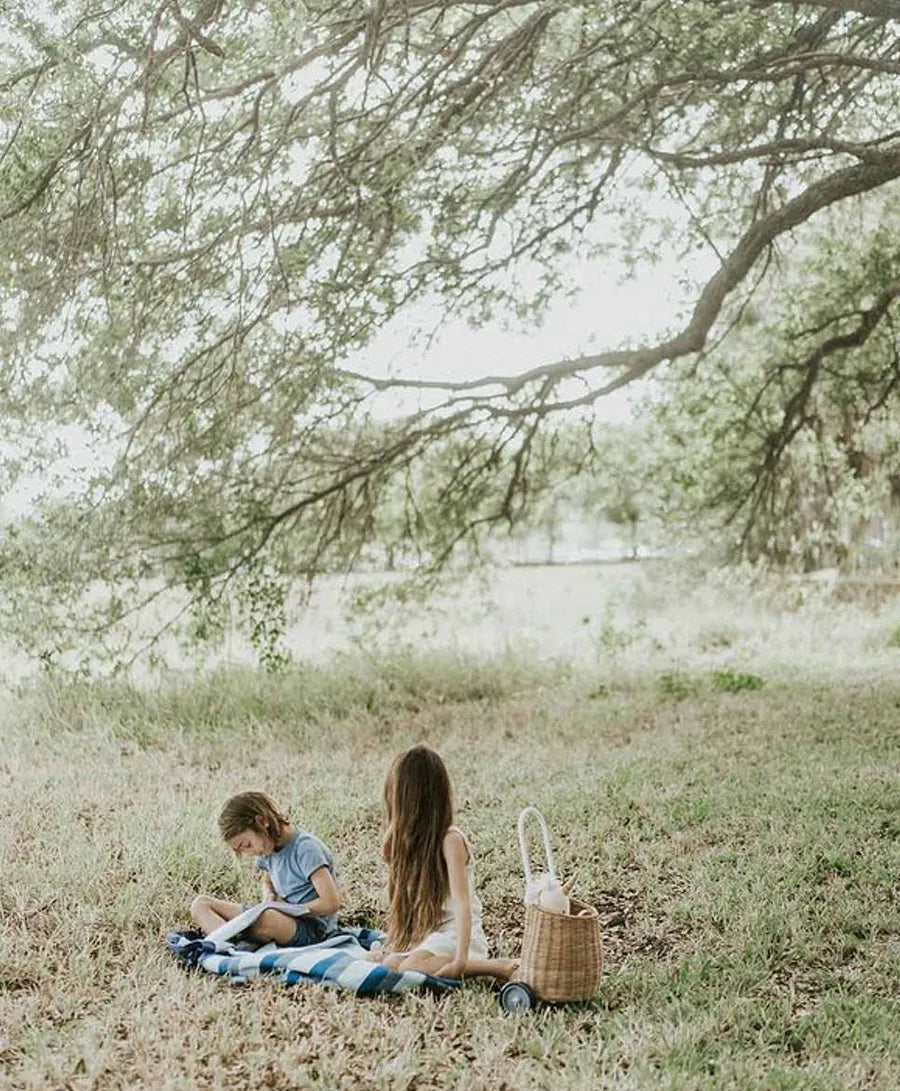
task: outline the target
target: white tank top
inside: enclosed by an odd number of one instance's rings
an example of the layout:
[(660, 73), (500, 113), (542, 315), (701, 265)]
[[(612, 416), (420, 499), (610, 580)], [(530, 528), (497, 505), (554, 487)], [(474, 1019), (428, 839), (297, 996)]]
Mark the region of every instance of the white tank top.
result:
[[(473, 852), (470, 844), (464, 833), (457, 826), (451, 826), (448, 831), (458, 832), (463, 839), (467, 850), (467, 857), (466, 870), (471, 911), (473, 932), (482, 928), (483, 906), (475, 890), (474, 881)], [(454, 910), (452, 897), (449, 893), (442, 907), (441, 928), (455, 923)]]

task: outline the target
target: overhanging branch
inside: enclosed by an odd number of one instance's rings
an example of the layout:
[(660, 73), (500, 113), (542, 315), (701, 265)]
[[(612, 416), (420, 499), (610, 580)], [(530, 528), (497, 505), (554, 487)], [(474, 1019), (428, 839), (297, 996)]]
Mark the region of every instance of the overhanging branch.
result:
[(614, 350), (541, 365), (513, 376), (490, 375), (466, 381), (379, 379), (351, 371), (341, 372), (349, 378), (368, 383), (377, 390), (406, 389), (441, 389), (450, 392), (478, 392), (492, 386), (502, 386), (510, 396), (516, 394), (530, 383), (549, 380), (554, 383), (596, 369), (621, 369), (621, 373), (592, 396), (611, 393), (644, 376), (660, 364), (701, 351), (729, 293), (743, 281), (758, 259), (775, 239), (810, 219), (816, 213), (839, 201), (873, 190), (900, 177), (900, 147), (871, 150), (866, 161), (837, 171), (810, 185), (796, 197), (757, 221), (749, 228), (702, 290), (688, 323), (676, 336), (644, 349)]

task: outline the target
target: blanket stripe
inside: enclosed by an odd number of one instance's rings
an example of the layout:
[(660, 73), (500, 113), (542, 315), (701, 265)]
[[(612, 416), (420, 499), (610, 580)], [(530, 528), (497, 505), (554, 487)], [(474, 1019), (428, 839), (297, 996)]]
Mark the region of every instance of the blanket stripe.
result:
[(195, 933), (170, 932), (165, 940), (173, 956), (185, 967), (201, 969), (237, 984), (263, 977), (270, 977), (288, 986), (302, 982), (316, 982), (351, 991), (364, 997), (383, 993), (401, 993), (421, 988), (442, 992), (458, 987), (457, 981), (414, 971), (394, 971), (365, 959), (365, 954), (376, 940), (383, 940), (383, 933), (363, 928), (347, 928), (318, 943), (305, 947), (276, 947), (270, 944), (254, 952), (239, 951), (231, 942), (197, 938)]

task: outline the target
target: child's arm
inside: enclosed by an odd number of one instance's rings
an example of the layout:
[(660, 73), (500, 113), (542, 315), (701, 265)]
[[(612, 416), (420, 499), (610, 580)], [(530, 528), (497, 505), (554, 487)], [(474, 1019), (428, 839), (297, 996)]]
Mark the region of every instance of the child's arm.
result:
[(326, 865), (322, 865), (310, 874), (309, 878), (317, 893), (317, 897), (304, 903), (310, 914), (321, 917), (328, 916), (338, 911), (341, 903), (340, 894), (330, 868)]
[(262, 901), (266, 902), (279, 900), (279, 896), (275, 890), (270, 874), (267, 871), (260, 869), (262, 897)]
[(456, 925), (457, 947), (455, 957), (437, 971), (438, 976), (455, 978), (461, 976), (467, 968), (472, 921), (467, 871), (468, 849), (462, 836), (456, 830), (448, 832), (444, 840), (443, 850), (448, 872), (449, 885)]

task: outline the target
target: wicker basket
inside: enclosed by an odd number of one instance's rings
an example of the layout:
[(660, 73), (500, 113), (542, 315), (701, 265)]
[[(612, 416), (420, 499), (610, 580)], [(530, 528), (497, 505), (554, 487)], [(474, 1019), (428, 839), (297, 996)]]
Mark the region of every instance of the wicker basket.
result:
[[(523, 944), (520, 965), (515, 977), (528, 985), (539, 999), (552, 1002), (580, 1001), (593, 998), (599, 989), (602, 973), (602, 944), (600, 920), (596, 909), (570, 897), (568, 914), (550, 912), (533, 903), (527, 904)], [(534, 808), (526, 808), (519, 818), (519, 837), (526, 880), (526, 892), (532, 884), (532, 876), (524, 834), (524, 819), (529, 812), (535, 814), (540, 823), (550, 878), (556, 880), (548, 832), (542, 815)]]
[(600, 920), (596, 910), (574, 899), (570, 899), (572, 913), (590, 910), (587, 916), (565, 915), (549, 912), (536, 905), (527, 905), (524, 937), (520, 965), (515, 977), (530, 986), (541, 1000), (556, 1002), (592, 999), (598, 992), (602, 974), (602, 946)]

